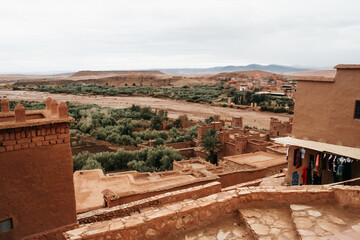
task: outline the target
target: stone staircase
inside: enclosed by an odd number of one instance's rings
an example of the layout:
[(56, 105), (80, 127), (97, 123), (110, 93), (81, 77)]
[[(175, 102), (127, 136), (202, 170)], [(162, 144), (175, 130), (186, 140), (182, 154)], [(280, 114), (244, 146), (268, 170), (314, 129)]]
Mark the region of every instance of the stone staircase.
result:
[(254, 239), (269, 240), (292, 240), (301, 239), (312, 240), (318, 239), (351, 240), (360, 239), (360, 208), (342, 207), (336, 204), (316, 205), (303, 205), (293, 204), (289, 206), (283, 206), (271, 208), (254, 208), (238, 209), (240, 217), (249, 231), (252, 235)]

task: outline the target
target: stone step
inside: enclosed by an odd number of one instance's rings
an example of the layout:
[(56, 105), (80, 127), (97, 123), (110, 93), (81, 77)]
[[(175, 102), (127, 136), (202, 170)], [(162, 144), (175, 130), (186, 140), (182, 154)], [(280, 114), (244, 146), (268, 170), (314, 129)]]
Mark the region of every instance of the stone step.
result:
[(268, 240), (295, 240), (299, 238), (291, 217), (288, 205), (283, 207), (269, 208), (261, 208), (239, 209), (240, 216), (249, 230), (252, 234), (255, 239)]
[(338, 239), (336, 236), (342, 237), (341, 239), (347, 239), (343, 237), (348, 233), (352, 233), (351, 227), (359, 223), (360, 221), (359, 217), (358, 209), (345, 209), (335, 203), (334, 205), (295, 205), (297, 204), (290, 205), (292, 219), (296, 227), (299, 236), (303, 239)]
[(353, 226), (349, 229), (343, 232), (336, 234), (329, 239), (331, 240), (356, 240), (360, 239), (360, 223)]

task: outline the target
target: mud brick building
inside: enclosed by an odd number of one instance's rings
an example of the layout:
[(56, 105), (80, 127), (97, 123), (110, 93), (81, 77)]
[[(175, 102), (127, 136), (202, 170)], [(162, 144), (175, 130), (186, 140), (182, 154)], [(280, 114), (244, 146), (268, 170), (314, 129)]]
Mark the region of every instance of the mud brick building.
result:
[[(219, 134), (219, 139), (221, 146), (220, 150), (217, 154), (218, 158), (221, 159), (224, 157), (229, 156), (247, 153), (251, 153), (259, 151), (267, 151), (267, 147), (273, 146), (273, 144), (270, 140), (270, 133), (262, 130), (248, 129), (242, 127), (242, 117), (236, 116), (233, 117), (232, 120), (220, 120), (220, 116), (215, 116), (215, 121), (208, 124), (198, 126), (198, 138), (196, 143), (198, 147), (195, 150), (195, 156), (205, 158), (207, 157), (207, 153), (199, 147), (203, 137), (206, 132), (211, 129), (215, 129)], [(223, 127), (230, 122), (231, 128), (224, 129)], [(282, 125), (285, 124), (281, 122), (278, 124)]]
[(8, 102), (5, 98), (1, 102), (0, 123), (0, 187), (1, 191), (0, 204), (0, 239), (26, 239), (41, 238), (55, 239), (61, 237), (63, 231), (77, 226), (73, 177), (73, 169), (70, 145), (69, 122), (73, 120), (68, 115), (68, 110), (64, 101), (59, 104), (54, 100), (48, 97), (45, 110), (26, 110), (21, 104), (17, 105), (14, 111), (10, 111)]
[[(360, 65), (345, 65), (341, 64), (334, 67), (337, 69), (335, 78), (309, 78), (298, 79), (295, 108), (292, 133), (292, 137), (278, 138), (275, 141), (289, 146), (288, 167), (288, 174), (285, 179), (286, 183), (295, 185), (300, 184), (326, 184), (360, 177), (360, 133)], [(303, 150), (303, 154), (296, 156), (299, 150)]]
[(276, 118), (272, 117), (271, 116), (270, 122), (270, 126), (269, 130), (270, 136), (271, 138), (276, 137), (283, 137), (291, 135), (292, 129), (292, 118), (289, 119), (289, 121), (281, 121)]

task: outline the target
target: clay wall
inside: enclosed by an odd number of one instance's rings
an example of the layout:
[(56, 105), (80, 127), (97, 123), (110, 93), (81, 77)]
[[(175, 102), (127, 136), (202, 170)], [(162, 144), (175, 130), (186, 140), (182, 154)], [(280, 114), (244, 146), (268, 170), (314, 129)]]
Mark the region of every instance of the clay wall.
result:
[(212, 122), (211, 124), (212, 128), (218, 131), (220, 131), (222, 129), (223, 125), (223, 123), (221, 122)]
[(360, 68), (351, 69), (343, 68), (338, 68), (336, 72), (335, 81), (321, 81), (298, 81), (297, 86), (295, 110), (292, 135), (297, 138), (353, 147), (360, 147), (360, 119), (354, 119), (355, 101), (360, 99), (360, 80)]
[(289, 121), (281, 121), (276, 118), (271, 117), (270, 122), (269, 133), (271, 138), (282, 137), (288, 136), (291, 134), (292, 130), (292, 120), (290, 117)]
[(212, 179), (208, 179), (204, 180), (200, 180), (197, 182), (192, 183), (185, 185), (183, 185), (169, 189), (165, 189), (160, 191), (156, 191), (148, 192), (140, 194), (136, 194), (123, 197), (119, 196), (119, 197), (115, 194), (110, 191), (104, 193), (104, 198), (107, 207), (112, 207), (140, 200), (146, 198), (152, 197), (161, 194), (167, 194), (169, 193), (167, 192), (180, 190), (194, 187), (206, 184), (215, 181)]
[(199, 157), (205, 159), (210, 155), (206, 152), (198, 149), (195, 149), (194, 151), (195, 157)]
[(229, 131), (226, 129), (222, 130), (224, 131), (219, 132), (219, 140), (221, 144), (225, 144), (223, 143), (230, 141), (230, 131)]
[[(182, 129), (186, 128), (196, 125), (196, 123), (188, 119), (187, 115), (181, 115), (178, 117), (181, 121), (180, 125)], [(164, 125), (163, 128), (165, 130), (167, 126), (167, 122), (165, 127)]]
[(282, 171), (287, 165), (285, 164), (284, 164), (276, 166), (262, 169), (248, 170), (236, 172), (229, 172), (217, 174), (219, 178), (218, 181), (221, 182), (222, 188), (225, 188), (234, 185), (246, 182), (252, 181), (256, 179), (262, 178), (282, 172)]
[(221, 184), (216, 181), (206, 184), (197, 186), (175, 191), (171, 191), (148, 198), (140, 200), (110, 208), (91, 211), (78, 215), (78, 220), (80, 224), (102, 221), (111, 219), (116, 217), (127, 216), (142, 209), (149, 207), (162, 205), (171, 203), (186, 199), (195, 199), (207, 196), (221, 191)]
[(247, 143), (247, 145), (246, 152), (249, 153), (260, 151), (266, 152), (267, 149), (266, 149), (270, 144), (270, 142), (263, 141), (259, 140), (252, 140)]
[(7, 233), (7, 239), (18, 239), (43, 232), (46, 233), (54, 229), (59, 228), (76, 225), (76, 217), (74, 187), (73, 183), (72, 174), (73, 169), (70, 145), (69, 144), (68, 124), (56, 124), (34, 127), (10, 129), (0, 131), (0, 161), (1, 166), (0, 171), (1, 180), (0, 185), (1, 191), (6, 194), (0, 198), (0, 221), (12, 217), (14, 228)]
[(173, 143), (165, 144), (166, 147), (171, 147), (175, 149), (187, 148), (194, 147), (194, 142), (192, 141), (186, 141), (188, 142), (183, 142)]
[[(236, 155), (240, 154), (249, 153), (260, 151), (262, 151), (266, 152), (268, 147), (271, 143), (267, 141), (261, 140), (259, 139), (265, 139), (260, 137), (260, 133), (256, 133), (258, 134), (248, 134), (237, 136), (235, 136), (235, 139), (231, 141), (226, 141), (226, 142), (222, 144), (222, 149), (218, 153), (218, 158), (220, 159), (226, 156)], [(222, 143), (222, 138), (219, 139)]]
[(236, 116), (234, 116), (233, 115), (232, 120), (231, 126), (235, 128), (242, 128), (243, 126), (243, 121), (242, 117)]
[(208, 129), (209, 130), (213, 128), (213, 126), (211, 125), (201, 125), (199, 126), (198, 127), (198, 142), (200, 143), (202, 141), (202, 137)]
[(189, 147), (191, 148), (186, 148), (178, 149), (179, 152), (182, 157), (186, 159), (190, 158), (195, 156), (195, 148), (193, 147)]
[(64, 123), (60, 124), (52, 124), (39, 126), (19, 128), (13, 129), (0, 130), (0, 153), (13, 151), (23, 149), (33, 148), (58, 144), (65, 143), (69, 143), (70, 141), (69, 128), (68, 123)]
[[(0, 119), (5, 120), (0, 123), (0, 188), (3, 194), (0, 199), (0, 221), (11, 219), (13, 224), (13, 228), (0, 234), (0, 239), (29, 239), (35, 238), (51, 239), (58, 238), (59, 234), (67, 229), (77, 227), (73, 178), (73, 165), (70, 144), (69, 126), (68, 122), (72, 120), (67, 114), (67, 107), (65, 103), (59, 103), (48, 98), (46, 110), (26, 111), (22, 104), (17, 105), (14, 112), (8, 110), (8, 101), (4, 99), (1, 101), (2, 109)], [(33, 117), (35, 113), (42, 118)]]
[(226, 156), (236, 155), (241, 154), (246, 152), (246, 150), (247, 142), (245, 138), (245, 141), (237, 141), (227, 142), (224, 144), (223, 144), (222, 148), (218, 153), (218, 159), (220, 159)]

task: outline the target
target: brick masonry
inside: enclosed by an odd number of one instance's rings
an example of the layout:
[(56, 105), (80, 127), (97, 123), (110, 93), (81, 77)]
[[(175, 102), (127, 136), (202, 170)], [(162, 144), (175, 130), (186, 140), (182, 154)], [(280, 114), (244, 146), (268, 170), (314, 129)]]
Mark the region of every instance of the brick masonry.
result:
[(14, 151), (22, 149), (32, 148), (51, 145), (66, 143), (70, 143), (69, 127), (68, 123), (60, 123), (56, 124), (53, 124), (38, 126), (20, 128), (0, 130), (0, 153)]

